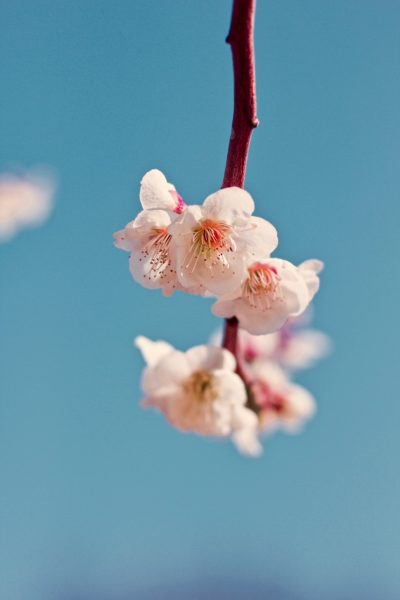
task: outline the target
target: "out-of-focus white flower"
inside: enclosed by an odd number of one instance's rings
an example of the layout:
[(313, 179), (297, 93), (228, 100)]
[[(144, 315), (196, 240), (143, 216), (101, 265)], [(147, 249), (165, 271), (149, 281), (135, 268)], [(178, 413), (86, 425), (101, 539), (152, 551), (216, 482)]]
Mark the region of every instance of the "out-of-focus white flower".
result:
[(38, 226), (46, 220), (52, 210), (55, 185), (54, 181), (50, 176), (38, 171), (33, 171), (22, 175), (18, 175), (10, 173), (4, 173), (0, 175), (0, 242), (4, 242), (10, 239), (20, 230), (27, 227)]
[(236, 362), (232, 354), (225, 349), (209, 346), (197, 346), (185, 352), (178, 351), (165, 342), (154, 342), (140, 335), (135, 341), (147, 364), (142, 377), (142, 386), (145, 396), (143, 404), (157, 408), (173, 426), (182, 431), (195, 433), (199, 435), (222, 437), (234, 436), (235, 441), (242, 452), (255, 456), (262, 451), (257, 439), (258, 418), (252, 411), (245, 407), (247, 397), (244, 383), (235, 372)]
[(310, 393), (304, 388), (291, 382), (284, 370), (275, 363), (268, 361), (258, 361), (246, 369), (249, 375), (249, 385), (253, 398), (253, 402), (257, 409), (261, 431), (271, 432), (279, 428), (291, 433), (296, 433), (300, 432), (304, 424), (314, 415), (316, 408), (314, 399)]
[[(236, 316), (242, 328), (255, 335), (271, 333), (282, 327), (289, 317), (300, 315), (307, 307), (317, 289), (315, 279), (318, 280), (315, 269), (310, 266), (306, 268), (296, 267), (288, 261), (276, 258), (268, 258), (255, 262), (247, 268), (247, 277), (243, 282), (240, 287), (230, 294), (225, 294), (213, 305), (212, 310), (215, 315), (226, 318)], [(306, 261), (310, 263), (318, 263), (318, 267), (322, 269), (320, 261)]]
[(318, 360), (326, 356), (330, 348), (330, 340), (324, 333), (311, 329), (301, 329), (297, 323), (298, 318), (288, 319), (286, 324), (278, 331), (270, 334), (255, 336), (242, 329), (239, 330), (238, 343), (238, 355), (245, 362), (252, 363), (258, 360), (270, 360), (276, 362), (286, 369), (292, 371), (311, 367)]
[(254, 203), (250, 195), (241, 188), (233, 187), (222, 189), (207, 197), (202, 206), (187, 206), (180, 219), (175, 221), (169, 229), (176, 245), (176, 266), (178, 279), (184, 288), (201, 285), (216, 296), (232, 292), (240, 285), (246, 277), (248, 265), (259, 257), (268, 255), (276, 248), (278, 240), (276, 230), (273, 225), (263, 219), (251, 216), (254, 209)]
[(167, 181), (163, 173), (156, 168), (147, 172), (142, 179), (140, 191), (140, 199), (143, 209), (159, 209), (168, 210), (178, 214), (182, 213), (186, 206), (182, 198), (177, 192), (174, 186)]

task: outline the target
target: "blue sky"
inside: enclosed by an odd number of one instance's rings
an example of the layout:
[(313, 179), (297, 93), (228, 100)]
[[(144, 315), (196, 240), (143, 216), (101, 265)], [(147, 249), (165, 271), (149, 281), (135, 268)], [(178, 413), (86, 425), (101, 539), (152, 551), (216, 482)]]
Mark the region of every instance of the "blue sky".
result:
[(207, 300), (177, 295), (167, 300), (134, 284), (129, 275), (126, 256), (113, 247), (111, 235), (138, 211), (138, 184), (146, 169), (160, 167), (188, 202), (199, 202), (222, 181), (232, 110), (231, 56), (224, 40), (229, 26), (230, 2), (195, 1), (1, 0), (0, 75), (2, 81), (0, 169), (48, 164), (57, 172), (59, 184), (54, 215), (43, 228), (24, 232), (0, 249), (0, 447), (1, 491), (0, 596), (12, 600), (63, 598), (67, 590), (82, 590), (83, 597), (115, 598), (125, 590), (172, 589), (233, 578), (297, 591), (289, 597), (358, 597), (395, 598), (400, 594), (398, 555), (400, 549), (398, 455), (399, 392), (397, 382), (399, 281), (397, 277), (400, 186), (399, 2), (387, 0), (351, 0), (259, 1), (256, 25), (257, 92), (260, 127), (253, 136), (246, 185), (255, 199), (258, 214), (271, 220), (280, 232), (279, 255), (296, 262), (315, 256), (326, 261), (321, 292), (316, 300), (315, 324), (334, 338), (335, 351), (331, 358), (299, 378), (316, 396), (320, 413), (300, 438), (278, 436), (267, 442), (263, 459), (251, 462), (237, 455), (231, 446), (177, 434), (159, 416), (138, 408), (141, 361), (131, 342), (137, 334), (164, 338), (182, 349), (205, 341), (218, 324)]

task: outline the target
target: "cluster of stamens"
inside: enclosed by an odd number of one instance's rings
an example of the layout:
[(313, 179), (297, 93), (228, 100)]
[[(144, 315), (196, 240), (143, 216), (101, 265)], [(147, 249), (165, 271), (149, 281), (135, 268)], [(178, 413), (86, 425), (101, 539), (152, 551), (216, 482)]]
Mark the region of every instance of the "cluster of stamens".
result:
[(208, 219), (204, 219), (193, 229), (192, 236), (192, 242), (188, 254), (188, 259), (186, 264), (186, 268), (193, 270), (197, 267), (198, 261), (202, 260), (210, 266), (214, 266), (219, 263), (227, 267), (228, 263), (225, 253), (234, 251), (236, 247), (231, 237), (232, 231), (232, 227), (222, 221)]
[(279, 290), (279, 286), (280, 278), (276, 269), (268, 264), (256, 263), (248, 269), (248, 276), (242, 286), (243, 297), (246, 298), (250, 305), (262, 311), (268, 310), (272, 307), (272, 302), (280, 297)]
[(215, 382), (212, 374), (208, 371), (201, 371), (201, 370), (193, 373), (183, 384), (184, 390), (187, 396), (196, 403), (210, 403), (215, 400), (218, 394), (215, 388)]
[(146, 275), (149, 280), (166, 277), (168, 273), (168, 269), (171, 265), (170, 252), (169, 253), (171, 237), (166, 228), (153, 228), (148, 241), (144, 246), (141, 252), (145, 257), (149, 259), (149, 267)]

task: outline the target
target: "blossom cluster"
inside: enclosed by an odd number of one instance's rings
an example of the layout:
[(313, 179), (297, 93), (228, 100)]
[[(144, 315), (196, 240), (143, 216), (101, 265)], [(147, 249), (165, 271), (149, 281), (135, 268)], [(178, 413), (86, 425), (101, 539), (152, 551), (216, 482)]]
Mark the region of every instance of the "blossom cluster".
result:
[(53, 202), (54, 188), (54, 181), (49, 175), (38, 171), (33, 171), (22, 174), (8, 173), (0, 174), (0, 242), (5, 242), (9, 240), (20, 230), (25, 228), (39, 225), (45, 221), (51, 212)]
[(330, 345), (329, 339), (321, 332), (304, 328), (304, 318), (290, 320), (279, 332), (257, 336), (240, 329), (235, 358), (231, 352), (217, 345), (221, 339), (221, 334), (214, 335), (210, 345), (199, 346), (184, 352), (178, 351), (166, 342), (160, 341), (154, 342), (140, 335), (135, 341), (147, 365), (142, 376), (142, 387), (145, 394), (143, 406), (158, 409), (173, 426), (182, 431), (207, 436), (231, 438), (240, 452), (249, 456), (259, 456), (262, 452), (260, 436), (270, 434), (279, 429), (289, 433), (298, 433), (316, 411), (315, 399), (307, 390), (291, 380), (294, 372), (311, 366), (328, 352)]
[[(195, 347), (183, 354), (165, 342), (153, 342), (141, 336), (136, 342), (147, 364), (142, 381), (145, 396), (144, 405), (157, 407), (174, 427), (202, 435), (232, 437), (239, 449), (250, 455), (260, 455), (259, 432), (281, 426), (295, 431), (314, 411), (312, 397), (304, 390), (290, 381), (284, 361), (307, 362), (307, 340), (291, 335), (292, 341), (283, 351), (282, 340), (289, 337), (290, 323), (305, 312), (319, 287), (319, 273), (323, 267), (322, 261), (311, 259), (297, 266), (286, 260), (271, 256), (279, 243), (276, 228), (267, 220), (254, 216), (254, 202), (249, 192), (237, 187), (224, 188), (208, 196), (201, 205), (187, 205), (174, 187), (159, 170), (154, 169), (144, 175), (140, 190), (141, 212), (121, 230), (114, 234), (115, 246), (130, 253), (129, 264), (132, 277), (144, 287), (161, 290), (167, 296), (178, 290), (193, 294), (216, 298), (211, 311), (217, 316), (227, 319), (234, 319), (240, 328), (237, 345), (232, 352), (212, 345)], [(314, 335), (311, 354), (320, 354)], [(297, 351), (292, 345), (297, 338)]]

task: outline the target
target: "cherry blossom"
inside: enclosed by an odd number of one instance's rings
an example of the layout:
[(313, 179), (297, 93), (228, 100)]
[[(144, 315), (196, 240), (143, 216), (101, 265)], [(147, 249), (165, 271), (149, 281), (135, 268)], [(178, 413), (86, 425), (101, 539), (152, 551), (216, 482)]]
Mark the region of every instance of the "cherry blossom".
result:
[(296, 433), (300, 432), (305, 422), (313, 416), (316, 410), (314, 398), (305, 388), (291, 382), (284, 370), (271, 361), (258, 361), (246, 369), (249, 380), (248, 386), (252, 396), (254, 409), (258, 414), (260, 431), (271, 432), (279, 428), (289, 433)]
[(114, 234), (115, 246), (131, 253), (129, 263), (133, 278), (146, 288), (160, 288), (166, 296), (179, 289), (193, 294), (215, 295), (214, 314), (226, 318), (236, 317), (241, 329), (229, 350), (211, 345), (197, 346), (183, 353), (164, 341), (154, 342), (142, 336), (135, 340), (147, 364), (142, 377), (143, 405), (158, 409), (171, 425), (182, 431), (205, 436), (230, 438), (241, 453), (258, 457), (262, 451), (259, 434), (279, 427), (291, 431), (298, 431), (315, 410), (314, 400), (307, 391), (290, 380), (289, 369), (301, 368), (315, 360), (323, 350), (323, 335), (293, 332), (293, 323), (303, 314), (319, 287), (319, 273), (324, 265), (318, 260), (305, 261), (297, 267), (288, 261), (270, 256), (278, 242), (276, 229), (267, 221), (253, 216), (254, 203), (249, 193), (237, 187), (225, 188), (207, 197), (202, 206), (185, 204), (174, 188), (160, 171), (154, 169), (146, 174), (141, 182), (140, 199), (143, 210), (122, 230)]
[(289, 317), (300, 315), (307, 307), (318, 288), (319, 281), (317, 275), (322, 266), (321, 261), (308, 261), (297, 267), (285, 260), (277, 258), (269, 258), (256, 261), (247, 267), (247, 277), (234, 292), (221, 296), (213, 306), (212, 310), (215, 315), (226, 318), (237, 317), (242, 328), (255, 335), (271, 333), (282, 327)]
[(200, 285), (204, 286), (211, 294), (220, 295), (233, 292), (245, 280), (249, 263), (262, 256), (268, 255), (276, 248), (278, 240), (276, 229), (266, 220), (251, 216), (254, 209), (254, 203), (249, 193), (240, 188), (232, 187), (222, 189), (207, 197), (202, 206), (188, 206), (179, 219), (175, 220), (169, 229), (176, 245), (176, 267), (178, 279), (184, 288)]
[(45, 221), (51, 212), (55, 185), (53, 179), (47, 174), (41, 173), (37, 171), (32, 171), (25, 174), (19, 175), (8, 173), (0, 174), (0, 242), (8, 241), (21, 229), (39, 225)]
[(131, 252), (129, 263), (131, 273), (134, 279), (144, 287), (152, 289), (161, 288), (165, 295), (170, 295), (178, 285), (175, 264), (174, 244), (169, 229), (173, 217), (168, 211), (154, 209), (141, 211), (134, 221), (129, 222), (124, 229), (114, 234), (114, 243), (119, 248)]
[(147, 364), (142, 377), (142, 388), (145, 395), (142, 405), (156, 408), (163, 414), (170, 424), (182, 431), (195, 433), (202, 436), (227, 437), (236, 435), (238, 448), (244, 453), (255, 456), (262, 451), (257, 439), (258, 421), (256, 415), (245, 406), (247, 398), (244, 383), (235, 372), (236, 362), (232, 354), (224, 349), (205, 345), (192, 348), (186, 352), (181, 352), (164, 342), (154, 342), (140, 335), (135, 341)]
[(279, 428), (292, 432), (297, 432), (316, 410), (314, 400), (309, 392), (291, 381), (291, 370), (307, 367), (327, 350), (327, 339), (318, 332), (298, 330), (294, 323), (306, 310), (319, 288), (319, 274), (324, 265), (318, 260), (308, 260), (297, 266), (285, 260), (271, 256), (278, 244), (277, 231), (271, 223), (253, 215), (255, 207), (251, 195), (243, 189), (250, 141), (253, 129), (258, 125), (253, 44), (254, 2), (234, 0), (231, 25), (227, 41), (231, 45), (235, 86), (232, 131), (221, 189), (207, 197), (202, 204), (187, 204), (159, 169), (148, 171), (142, 179), (139, 194), (142, 211), (122, 230), (114, 234), (116, 246), (131, 253), (129, 264), (133, 278), (146, 288), (160, 288), (166, 296), (177, 290), (217, 298), (211, 310), (215, 315), (226, 319), (222, 347), (201, 344), (183, 353), (164, 341), (152, 341), (142, 336), (135, 341), (146, 363), (142, 378), (143, 406), (156, 408), (178, 430), (205, 436), (231, 439), (240, 452), (252, 456), (261, 455), (260, 434)]

